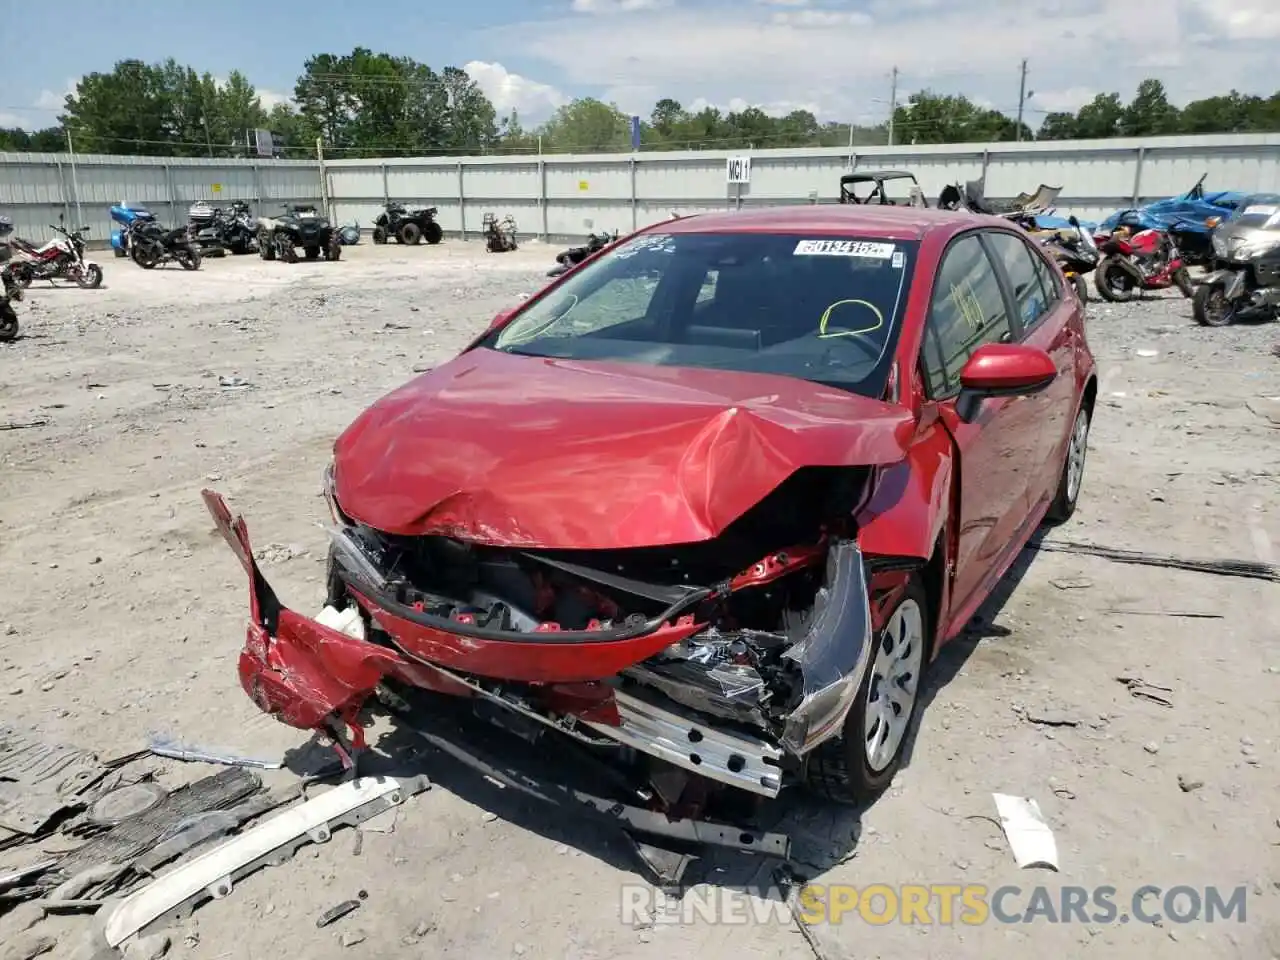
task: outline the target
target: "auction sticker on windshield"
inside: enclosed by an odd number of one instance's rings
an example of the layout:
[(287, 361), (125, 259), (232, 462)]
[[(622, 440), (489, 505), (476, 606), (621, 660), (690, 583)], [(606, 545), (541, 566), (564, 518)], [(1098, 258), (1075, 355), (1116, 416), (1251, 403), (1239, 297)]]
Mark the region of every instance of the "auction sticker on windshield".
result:
[(866, 241), (835, 240), (803, 240), (798, 242), (793, 255), (865, 257), (877, 259), (889, 259), (895, 251), (895, 244)]

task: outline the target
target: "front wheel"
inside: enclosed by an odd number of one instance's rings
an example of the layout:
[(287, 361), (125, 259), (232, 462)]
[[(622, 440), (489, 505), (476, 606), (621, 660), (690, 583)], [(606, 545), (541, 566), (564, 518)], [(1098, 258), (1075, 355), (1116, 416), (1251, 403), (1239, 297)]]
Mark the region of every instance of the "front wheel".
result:
[(0, 303), (0, 342), (8, 342), (16, 339), (19, 331), (19, 323), (17, 315), (11, 304), (7, 302)]
[(21, 289), (28, 289), (33, 281), (34, 275), (30, 268), (24, 264), (17, 264), (12, 268), (11, 273), (14, 280)]
[(926, 592), (919, 576), (913, 576), (882, 628), (875, 634), (867, 668), (840, 735), (819, 745), (808, 758), (806, 776), (809, 788), (828, 799), (843, 803), (861, 805), (872, 803), (889, 785), (900, 766), (904, 749), (918, 709), (922, 678), (929, 655), (931, 624)]
[(436, 221), (430, 221), (424, 226), (423, 236), (427, 243), (431, 245), (439, 244), (443, 238), (443, 229)]
[(422, 240), (423, 232), (417, 223), (411, 221), (403, 224), (400, 228), (398, 234), (398, 238), (403, 244), (410, 245), (416, 245)]
[(372, 232), (372, 242), (376, 244), (387, 244), (388, 236), (386, 229), (379, 225), (374, 228)]
[(96, 289), (101, 285), (103, 278), (103, 272), (100, 266), (95, 263), (88, 263), (83, 266), (76, 278), (76, 281), (80, 287), (88, 289)]
[(1078, 299), (1084, 304), (1088, 304), (1089, 300), (1088, 287), (1084, 277), (1077, 273), (1073, 273), (1070, 279)]
[(1221, 327), (1231, 324), (1235, 316), (1235, 311), (1225, 295), (1225, 284), (1220, 281), (1204, 284), (1195, 291), (1192, 302), (1194, 316), (1198, 324), (1210, 327)]
[(1134, 300), (1140, 292), (1140, 284), (1121, 260), (1114, 256), (1110, 256), (1103, 259), (1094, 273), (1094, 284), (1101, 297), (1112, 302), (1128, 302)]
[(1173, 279), (1174, 283), (1185, 298), (1192, 299), (1195, 292), (1190, 276), (1189, 271), (1183, 267), (1174, 272)]

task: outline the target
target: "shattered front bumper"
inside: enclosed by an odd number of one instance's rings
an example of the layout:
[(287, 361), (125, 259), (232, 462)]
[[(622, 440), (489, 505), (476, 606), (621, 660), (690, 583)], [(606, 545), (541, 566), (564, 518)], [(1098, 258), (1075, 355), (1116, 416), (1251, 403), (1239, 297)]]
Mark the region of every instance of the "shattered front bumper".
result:
[[(715, 781), (770, 798), (779, 794), (788, 757), (798, 761), (825, 740), (838, 735), (857, 694), (871, 653), (872, 624), (866, 572), (860, 550), (853, 541), (835, 541), (827, 553), (826, 582), (801, 638), (782, 654), (800, 669), (803, 690), (776, 739), (743, 733), (697, 712), (650, 695), (647, 688), (618, 689), (619, 673), (708, 628), (687, 613), (609, 628), (567, 631), (550, 622), (528, 631), (485, 629), (463, 618), (446, 620), (398, 602), (372, 559), (342, 530), (333, 531), (334, 558), (349, 589), (371, 620), (389, 637), (391, 646), (365, 639), (362, 622), (346, 632), (283, 607), (257, 566), (243, 518), (232, 515), (221, 495), (207, 489), (202, 494), (217, 526), (249, 575), (251, 618), (239, 664), (241, 686), (260, 709), (300, 729), (332, 729), (339, 720), (352, 729), (357, 747), (363, 745), (355, 715), (384, 678), (447, 694), (496, 700), (515, 712), (585, 740), (588, 732)], [(523, 698), (506, 698), (476, 677), (525, 684), (545, 694), (546, 713), (532, 709)]]

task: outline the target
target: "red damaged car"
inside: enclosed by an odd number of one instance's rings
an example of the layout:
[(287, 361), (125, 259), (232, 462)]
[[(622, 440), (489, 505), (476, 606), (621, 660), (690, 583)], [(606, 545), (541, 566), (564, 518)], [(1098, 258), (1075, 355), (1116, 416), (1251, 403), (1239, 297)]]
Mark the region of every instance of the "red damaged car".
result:
[(332, 522), (328, 604), (316, 619), (281, 606), (255, 564), (243, 522), (210, 490), (205, 500), (250, 575), (252, 617), (239, 666), (242, 685), (260, 708), (299, 728), (326, 729), (361, 747), (357, 712), (384, 680), (485, 701), (599, 750), (643, 783), (663, 775), (774, 797), (787, 784), (806, 784), (837, 800), (868, 801), (885, 789), (899, 763), (928, 663), (985, 599), (1040, 523), (1068, 519), (1078, 499), (1097, 384), (1079, 301), (1055, 264), (1005, 219), (942, 211), (887, 207), (803, 206), (696, 216), (657, 224), (603, 250), (507, 314), (457, 357), (378, 400), (338, 437), (325, 481)]

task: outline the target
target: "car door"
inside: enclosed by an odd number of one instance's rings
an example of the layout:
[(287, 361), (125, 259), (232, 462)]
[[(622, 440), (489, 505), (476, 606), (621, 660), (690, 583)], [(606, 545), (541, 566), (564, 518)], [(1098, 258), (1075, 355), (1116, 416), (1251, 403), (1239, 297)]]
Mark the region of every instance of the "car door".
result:
[(955, 238), (943, 253), (934, 282), (921, 349), (921, 371), (929, 401), (937, 404), (940, 419), (958, 447), (959, 515), (957, 519), (958, 545), (953, 581), (951, 610), (968, 616), (989, 588), (989, 581), (999, 573), (1012, 542), (1027, 516), (1027, 476), (1039, 441), (1037, 427), (1022, 397), (993, 398), (983, 402), (979, 415), (968, 424), (956, 412), (960, 372), (968, 358), (984, 344), (1015, 341), (1015, 329), (1004, 284), (978, 230)]
[(1014, 334), (1019, 342), (1044, 350), (1053, 360), (1058, 371), (1057, 379), (1044, 391), (1027, 397), (1021, 406), (1033, 420), (1038, 442), (1027, 470), (1028, 511), (1034, 512), (1047, 506), (1057, 491), (1065, 442), (1075, 411), (1075, 325), (1070, 322), (1074, 311), (1081, 309), (1076, 298), (1064, 296), (1064, 288), (1058, 273), (1025, 238), (1013, 233), (990, 232), (985, 239), (1001, 272), (1014, 306)]

